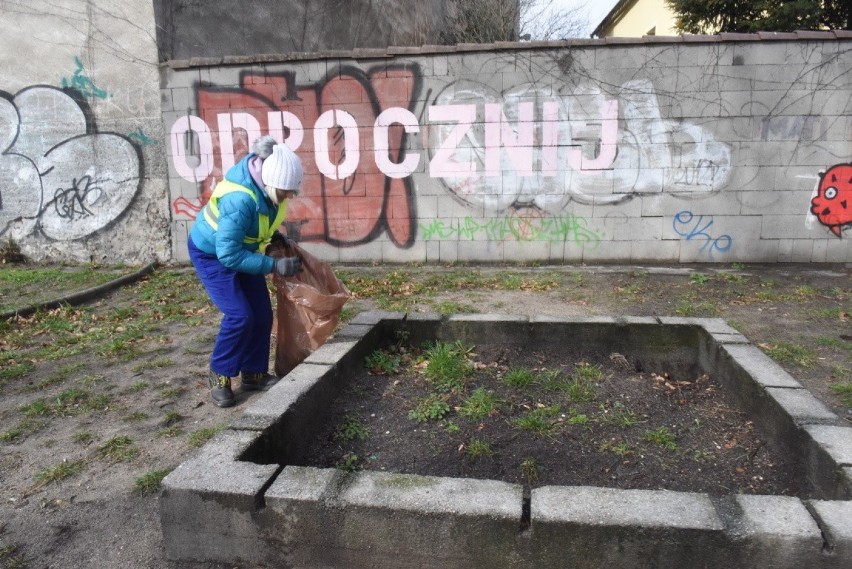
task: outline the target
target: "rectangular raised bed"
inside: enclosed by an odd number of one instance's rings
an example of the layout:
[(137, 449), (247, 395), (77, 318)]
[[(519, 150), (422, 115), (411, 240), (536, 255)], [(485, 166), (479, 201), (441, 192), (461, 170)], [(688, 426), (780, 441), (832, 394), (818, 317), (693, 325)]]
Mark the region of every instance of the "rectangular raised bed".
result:
[[(405, 315), (373, 312), (362, 314), (264, 395), (257, 398), (233, 424), (165, 478), (160, 499), (162, 529), (168, 556), (172, 559), (267, 564), (274, 567), (335, 568), (421, 568), (708, 567), (852, 567), (852, 430), (748, 340), (719, 319), (677, 318), (533, 318), (492, 315)], [(801, 458), (803, 483), (809, 498), (734, 495), (717, 497), (696, 493), (569, 486), (538, 487), (525, 497), (522, 486), (497, 481), (434, 477), (366, 471), (354, 472), (297, 466), (334, 396), (371, 352), (384, 346), (402, 329), (414, 344), (433, 340), (481, 343), (570, 342), (573, 347), (602, 347), (625, 354), (640, 354), (648, 368), (673, 362), (718, 378), (776, 445)]]

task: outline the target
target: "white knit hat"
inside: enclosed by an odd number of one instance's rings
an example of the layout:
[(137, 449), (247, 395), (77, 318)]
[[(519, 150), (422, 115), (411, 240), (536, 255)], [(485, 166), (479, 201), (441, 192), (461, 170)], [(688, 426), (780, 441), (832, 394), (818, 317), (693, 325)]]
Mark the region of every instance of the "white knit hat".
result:
[(297, 155), (284, 144), (276, 144), (272, 149), (272, 153), (263, 160), (261, 172), (264, 184), (276, 189), (289, 190), (299, 193), (303, 175), (303, 170), (301, 162)]

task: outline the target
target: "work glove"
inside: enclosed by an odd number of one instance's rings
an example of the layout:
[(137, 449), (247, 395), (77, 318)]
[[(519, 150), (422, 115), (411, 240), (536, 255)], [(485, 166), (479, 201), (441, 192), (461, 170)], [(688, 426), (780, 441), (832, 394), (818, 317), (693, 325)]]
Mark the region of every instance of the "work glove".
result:
[(292, 257), (283, 257), (276, 260), (275, 263), (274, 269), (277, 274), (287, 277), (293, 276), (302, 271), (301, 258), (294, 256)]
[(294, 244), (292, 240), (288, 237), (280, 232), (276, 230), (273, 234), (270, 241), (271, 245), (275, 245), (286, 246)]

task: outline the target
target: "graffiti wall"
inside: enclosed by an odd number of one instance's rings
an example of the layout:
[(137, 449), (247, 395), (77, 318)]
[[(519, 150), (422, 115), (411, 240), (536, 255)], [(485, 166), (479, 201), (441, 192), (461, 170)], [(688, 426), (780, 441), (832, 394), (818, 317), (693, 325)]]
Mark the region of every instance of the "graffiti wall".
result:
[(0, 81), (0, 241), (14, 240), (29, 259), (133, 264), (171, 259), (165, 156), (152, 8), (144, 3), (117, 1), (104, 8), (83, 0), (41, 5), (12, 0), (0, 4), (1, 65), (4, 72)]
[(354, 57), (280, 62), (243, 60), (226, 66), (173, 65), (165, 76), (163, 96), (175, 258), (184, 260), (188, 228), (225, 172), (247, 153), (255, 138), (269, 133), (296, 151), (305, 166), (303, 192), (289, 205), (286, 232), (326, 258), (341, 261), (461, 261), (852, 262), (852, 42), (825, 33), (818, 39), (692, 42), (613, 44), (592, 40), (565, 45), (477, 51), (430, 51), (426, 48), (392, 58)]

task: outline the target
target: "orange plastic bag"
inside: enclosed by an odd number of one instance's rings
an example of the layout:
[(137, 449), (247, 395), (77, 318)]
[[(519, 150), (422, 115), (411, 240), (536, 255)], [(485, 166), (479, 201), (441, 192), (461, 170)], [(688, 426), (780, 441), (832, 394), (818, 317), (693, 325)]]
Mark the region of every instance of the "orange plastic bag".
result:
[(301, 258), (303, 270), (292, 278), (275, 274), (273, 280), (276, 290), (277, 303), (276, 314), (276, 338), (275, 373), (281, 378), (298, 365), (311, 353), (325, 343), (335, 330), (343, 307), (351, 295), (343, 283), (337, 278), (329, 264), (315, 257), (297, 245), (284, 247), (280, 246), (270, 249), (269, 254), (274, 258), (297, 255)]

